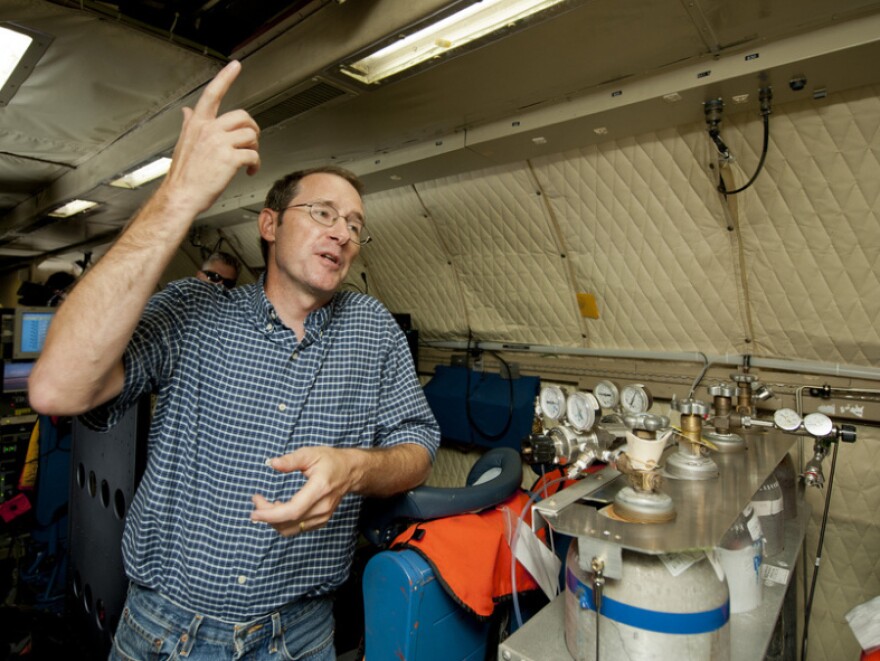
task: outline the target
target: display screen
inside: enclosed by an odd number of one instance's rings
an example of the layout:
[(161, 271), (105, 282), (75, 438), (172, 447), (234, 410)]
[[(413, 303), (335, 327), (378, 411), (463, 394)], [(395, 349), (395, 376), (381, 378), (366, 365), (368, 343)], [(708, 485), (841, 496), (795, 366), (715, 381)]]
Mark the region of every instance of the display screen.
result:
[(32, 359), (38, 357), (45, 341), (47, 332), (55, 312), (55, 308), (15, 308), (15, 321), (13, 355), (13, 359)]
[(35, 361), (14, 362), (8, 361), (3, 361), (2, 390), (3, 393), (8, 393), (27, 392), (28, 378), (34, 365)]

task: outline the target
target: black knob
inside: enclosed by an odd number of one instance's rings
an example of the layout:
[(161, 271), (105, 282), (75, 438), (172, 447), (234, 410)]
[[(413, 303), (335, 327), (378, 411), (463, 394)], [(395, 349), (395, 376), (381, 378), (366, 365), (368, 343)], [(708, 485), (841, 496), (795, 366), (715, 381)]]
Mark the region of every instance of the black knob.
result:
[(856, 426), (847, 424), (841, 424), (839, 432), (839, 437), (840, 441), (848, 443), (854, 443), (857, 439), (857, 435)]
[(525, 463), (532, 464), (553, 463), (556, 459), (556, 448), (553, 442), (548, 436), (533, 434), (522, 441), (522, 449), (521, 454)]

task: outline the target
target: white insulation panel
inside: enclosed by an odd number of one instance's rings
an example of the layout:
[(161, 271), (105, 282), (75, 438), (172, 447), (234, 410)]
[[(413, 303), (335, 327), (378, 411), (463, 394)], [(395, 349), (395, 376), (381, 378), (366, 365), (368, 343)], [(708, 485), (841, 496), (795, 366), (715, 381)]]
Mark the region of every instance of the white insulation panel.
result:
[[(660, 351), (701, 351), (708, 354), (747, 353), (758, 356), (869, 366), (880, 366), (880, 268), (880, 208), (880, 101), (877, 88), (871, 87), (772, 109), (767, 161), (752, 187), (726, 201), (717, 189), (718, 158), (702, 123), (605, 143), (596, 146), (367, 195), (369, 222), (378, 241), (365, 251), (374, 292), (393, 310), (410, 312), (424, 339), (464, 339), (468, 329), (476, 339), (563, 346)], [(722, 135), (736, 161), (725, 168), (728, 187), (743, 185), (757, 168), (764, 131), (758, 113), (743, 113), (722, 122)], [(592, 294), (598, 307), (598, 320), (580, 316), (577, 293)]]

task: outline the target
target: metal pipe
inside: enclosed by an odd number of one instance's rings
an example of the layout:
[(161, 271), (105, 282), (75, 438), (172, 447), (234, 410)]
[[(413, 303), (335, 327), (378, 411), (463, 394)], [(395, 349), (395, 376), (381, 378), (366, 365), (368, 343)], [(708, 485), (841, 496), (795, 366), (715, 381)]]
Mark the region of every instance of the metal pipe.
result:
[[(437, 348), (458, 349), (476, 348), (498, 351), (517, 351), (535, 353), (630, 359), (659, 360), (677, 362), (693, 362), (730, 365), (739, 366), (743, 361), (743, 354), (707, 355), (701, 352), (660, 352), (614, 349), (590, 349), (575, 347), (558, 347), (543, 345), (495, 342), (478, 342), (469, 344), (461, 341), (423, 341), (424, 345)], [(865, 367), (819, 362), (755, 357), (751, 355), (750, 367), (757, 367), (802, 373), (818, 374), (880, 381), (880, 368)]]

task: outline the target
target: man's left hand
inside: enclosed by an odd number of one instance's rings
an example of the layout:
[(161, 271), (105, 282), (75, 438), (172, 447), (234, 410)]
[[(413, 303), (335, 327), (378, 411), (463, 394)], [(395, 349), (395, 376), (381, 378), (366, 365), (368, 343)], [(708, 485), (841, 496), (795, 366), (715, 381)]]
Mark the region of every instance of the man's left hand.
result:
[(300, 448), (292, 453), (266, 461), (269, 466), (282, 473), (301, 471), (307, 478), (306, 484), (288, 502), (272, 502), (257, 493), (252, 499), (255, 508), (251, 515), (251, 521), (267, 522), (283, 536), (292, 536), (323, 527), (329, 520), (345, 494), (352, 490), (356, 461), (352, 454), (359, 451), (319, 446)]

